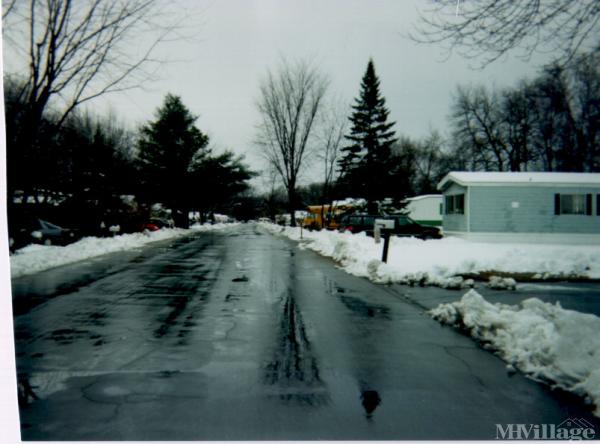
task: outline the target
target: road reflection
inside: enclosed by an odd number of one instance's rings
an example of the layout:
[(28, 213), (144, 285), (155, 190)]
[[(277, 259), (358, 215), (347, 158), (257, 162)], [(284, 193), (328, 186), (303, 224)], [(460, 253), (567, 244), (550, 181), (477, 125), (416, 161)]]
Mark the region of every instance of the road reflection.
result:
[(307, 335), (303, 318), (295, 297), (296, 274), (294, 268), (295, 257), (290, 254), (288, 263), (289, 269), (288, 288), (282, 293), (280, 305), (281, 309), (278, 324), (277, 341), (271, 361), (265, 366), (265, 383), (276, 387), (279, 399), (283, 401), (312, 406), (326, 405), (329, 401), (329, 396), (320, 375), (319, 364)]
[(378, 392), (375, 390), (363, 389), (360, 396), (363, 407), (365, 411), (367, 420), (372, 421), (373, 413), (381, 403), (381, 399)]
[(365, 412), (365, 417), (368, 422), (373, 421), (375, 411), (382, 403), (382, 397), (376, 387), (381, 385), (386, 364), (386, 356), (379, 346), (381, 336), (386, 334), (391, 325), (392, 313), (388, 306), (370, 301), (368, 295), (358, 294), (351, 289), (345, 288), (334, 281), (327, 280), (326, 285), (330, 295), (337, 298), (348, 311), (349, 318), (344, 323), (346, 331), (344, 338), (348, 343), (352, 352), (351, 356), (354, 361), (353, 373), (358, 385), (359, 400)]

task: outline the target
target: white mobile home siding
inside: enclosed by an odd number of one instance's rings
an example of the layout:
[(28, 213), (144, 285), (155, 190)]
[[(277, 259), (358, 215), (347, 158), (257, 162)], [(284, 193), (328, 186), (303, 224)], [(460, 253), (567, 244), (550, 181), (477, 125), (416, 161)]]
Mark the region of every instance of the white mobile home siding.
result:
[(443, 197), (440, 195), (424, 195), (413, 198), (412, 197), (406, 207), (409, 215), (412, 219), (419, 223), (426, 224), (441, 225), (442, 219), (442, 207)]
[[(600, 234), (600, 217), (596, 208), (597, 202), (596, 195), (600, 193), (600, 187), (592, 187), (580, 186), (574, 187), (556, 186), (479, 186), (470, 186), (470, 202), (471, 206), (470, 221), (472, 232), (520, 233), (565, 233)], [(592, 208), (591, 215), (554, 214), (554, 194), (592, 194)]]
[(442, 224), (444, 232), (468, 232), (468, 219), (467, 221), (469, 206), (467, 192), (467, 188), (454, 183), (448, 189), (444, 191), (444, 196), (463, 194), (465, 194), (465, 209), (464, 214), (446, 214), (445, 202), (444, 201), (443, 218), (443, 224)]

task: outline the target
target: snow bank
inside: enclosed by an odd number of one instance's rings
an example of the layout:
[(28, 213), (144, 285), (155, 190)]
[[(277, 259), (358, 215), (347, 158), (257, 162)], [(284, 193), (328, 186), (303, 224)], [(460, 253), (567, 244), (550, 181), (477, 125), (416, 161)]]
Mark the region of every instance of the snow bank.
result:
[(505, 278), (497, 276), (490, 276), (488, 284), (487, 284), (489, 288), (501, 290), (516, 290), (516, 283), (515, 279), (511, 278)]
[(469, 332), (473, 338), (484, 343), (487, 348), (491, 348), (508, 363), (508, 369), (516, 367), (534, 379), (571, 392), (583, 397), (595, 406), (594, 414), (600, 417), (600, 337), (597, 333), (600, 329), (600, 318), (591, 314), (586, 314), (561, 308), (560, 304), (553, 305), (534, 298), (528, 299), (515, 306), (489, 303), (474, 290), (470, 290), (460, 301), (448, 304), (443, 304), (428, 312), (436, 319), (443, 323), (454, 325)]
[(239, 224), (215, 224), (213, 225), (195, 225), (188, 229), (163, 229), (152, 232), (125, 234), (107, 238), (87, 237), (67, 246), (55, 246), (31, 245), (18, 250), (10, 257), (11, 274), (12, 278), (35, 273), (48, 269), (67, 264), (106, 254), (140, 247), (149, 243), (188, 235), (193, 232), (200, 231), (215, 231), (228, 229)]
[[(363, 276), (377, 282), (392, 282), (410, 284), (436, 285), (451, 288), (464, 288), (472, 286), (472, 280), (463, 280), (462, 275), (471, 275), (486, 272), (496, 272), (501, 274), (524, 273), (538, 274), (539, 278), (568, 277), (600, 278), (600, 250), (597, 246), (577, 245), (572, 246), (545, 244), (505, 244), (474, 242), (452, 237), (436, 240), (422, 240), (414, 238), (391, 238), (387, 264), (380, 262), (383, 243), (377, 244), (363, 233), (354, 234), (331, 231), (313, 231), (303, 230), (302, 246), (338, 261), (347, 272), (359, 276)], [(300, 242), (300, 228), (283, 227), (268, 223), (258, 224), (273, 233), (282, 235)], [(509, 281), (497, 280), (492, 285), (503, 285), (510, 288)]]

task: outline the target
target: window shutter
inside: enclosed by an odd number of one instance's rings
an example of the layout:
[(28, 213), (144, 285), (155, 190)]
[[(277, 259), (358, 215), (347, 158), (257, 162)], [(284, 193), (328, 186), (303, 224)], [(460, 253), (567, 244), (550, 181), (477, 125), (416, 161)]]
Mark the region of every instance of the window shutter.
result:
[(587, 194), (586, 197), (586, 215), (592, 216), (592, 194)]
[(555, 194), (554, 197), (554, 214), (556, 215), (560, 215), (560, 194)]

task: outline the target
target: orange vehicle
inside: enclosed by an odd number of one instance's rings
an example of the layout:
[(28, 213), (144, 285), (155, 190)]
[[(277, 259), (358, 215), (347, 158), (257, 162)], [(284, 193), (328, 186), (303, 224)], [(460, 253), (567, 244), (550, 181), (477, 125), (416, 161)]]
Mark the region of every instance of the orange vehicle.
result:
[(354, 209), (351, 205), (333, 205), (325, 204), (323, 205), (311, 205), (307, 207), (307, 214), (303, 220), (303, 227), (310, 229), (327, 229), (334, 230), (338, 228), (341, 216)]

